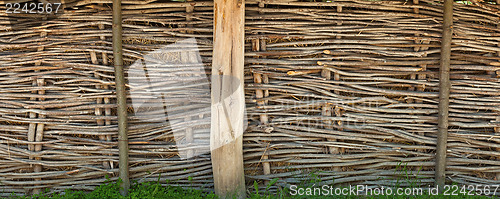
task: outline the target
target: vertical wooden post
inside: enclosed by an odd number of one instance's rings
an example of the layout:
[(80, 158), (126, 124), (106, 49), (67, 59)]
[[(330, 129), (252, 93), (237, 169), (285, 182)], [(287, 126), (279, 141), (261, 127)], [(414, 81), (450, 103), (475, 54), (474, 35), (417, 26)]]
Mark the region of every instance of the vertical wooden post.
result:
[[(191, 5), (186, 7), (186, 20), (187, 22), (192, 21), (193, 17), (194, 6)], [(189, 23), (185, 26), (189, 29), (186, 32), (190, 34), (193, 34), (194, 32), (188, 28), (192, 28), (193, 27), (191, 23), (190, 25)], [(187, 0), (187, 2), (191, 2), (194, 0)]]
[[(102, 52), (102, 64), (104, 65), (108, 65), (108, 57), (106, 52)], [(104, 111), (105, 116), (110, 116), (112, 115), (111, 108), (105, 108)], [(107, 98), (104, 98), (104, 104), (110, 104), (111, 102), (109, 97), (105, 97)], [(105, 119), (105, 126), (110, 126), (111, 124), (111, 120), (109, 119)], [(112, 139), (111, 135), (106, 135), (106, 141), (110, 142), (113, 140)], [(98, 27), (100, 30), (104, 30), (105, 29), (105, 25), (103, 24), (99, 24)], [(111, 160), (110, 159), (109, 164), (110, 168), (112, 169), (114, 168), (113, 161)], [(108, 85), (104, 85), (100, 87), (103, 89), (108, 91), (109, 87)], [(100, 39), (104, 41), (106, 40), (106, 37), (104, 36), (100, 36)], [(112, 156), (112, 154), (107, 154), (108, 156)]]
[[(109, 116), (111, 115), (111, 109), (109, 108), (104, 108), (104, 113), (102, 108), (95, 108), (95, 115), (100, 116), (104, 115)], [(98, 126), (107, 126), (111, 125), (111, 120), (107, 119), (97, 119), (96, 121)], [(99, 64), (99, 63), (96, 51), (91, 51), (90, 54), (92, 64)], [(111, 161), (103, 161), (102, 164), (104, 169), (112, 169), (113, 167), (113, 162)], [(97, 98), (96, 101), (97, 104), (108, 104), (110, 103), (110, 99), (108, 98)], [(101, 54), (102, 58), (102, 64), (104, 65), (108, 65), (108, 60), (106, 52), (102, 52)], [(99, 136), (99, 139), (104, 141), (108, 141), (108, 142), (112, 141), (111, 135), (101, 135), (103, 136)], [(96, 89), (102, 89), (106, 90), (108, 89), (108, 85), (96, 85)], [(100, 30), (104, 31), (106, 25), (102, 24), (98, 24), (97, 26)], [(105, 77), (101, 77), (98, 73), (95, 73), (94, 76), (97, 79), (102, 79)], [(101, 34), (100, 39), (100, 40), (104, 41), (106, 40), (106, 36), (102, 35)], [(103, 6), (102, 2), (101, 4), (100, 2), (99, 6)], [(112, 154), (111, 154), (107, 154), (105, 155), (112, 156)]]
[[(412, 73), (411, 75), (410, 73), (410, 79), (415, 80), (417, 78), (417, 74)], [(413, 12), (417, 14), (419, 13), (419, 8), (413, 8)], [(413, 0), (413, 4), (416, 5), (420, 4), (419, 3), (419, 0)], [(405, 101), (408, 103), (413, 103), (413, 99), (410, 98)], [(418, 52), (420, 49), (420, 47), (416, 46), (418, 47), (414, 47), (414, 51)], [(415, 89), (416, 88), (412, 86), (408, 88), (410, 91), (414, 91)], [(416, 44), (420, 44), (422, 42), (418, 39), (416, 39), (415, 42)], [(415, 36), (417, 38), (421, 35), (418, 33), (416, 33)]]
[[(411, 74), (411, 79), (425, 80), (427, 77), (425, 73), (424, 73), (427, 69), (427, 64), (423, 64), (418, 66), (422, 68), (421, 69), (420, 74), (416, 75)], [(416, 39), (415, 42), (417, 44), (430, 44), (430, 40), (422, 39)], [(416, 47), (415, 46), (414, 51), (418, 52), (421, 51), (426, 51), (430, 48), (425, 46), (423, 47)], [(417, 91), (424, 92), (425, 90), (425, 84), (423, 84), (417, 87)], [(419, 14), (419, 8), (415, 8), (413, 9), (415, 14)], [(419, 0), (413, 0), (414, 5), (418, 5), (419, 4)], [(415, 103), (420, 104), (422, 103), (422, 100), (415, 100)], [(426, 153), (425, 152), (427, 151), (424, 149), (418, 149), (417, 151)], [(422, 136), (425, 136), (425, 132), (419, 132), (418, 134)], [(416, 36), (414, 37), (418, 37), (424, 36), (418, 33), (414, 35)], [(423, 57), (427, 57), (427, 53), (426, 52), (423, 56)], [(411, 86), (412, 90), (416, 88)], [(416, 167), (417, 170), (421, 168), (417, 167)]]
[[(334, 147), (330, 147), (329, 150), (330, 154), (341, 154), (345, 153), (345, 148)], [(334, 113), (336, 117), (341, 117), (343, 113), (343, 112), (341, 108), (342, 107), (336, 106), (333, 109)], [(341, 131), (343, 131), (343, 125), (344, 125), (343, 121), (339, 120), (334, 122), (337, 123), (339, 127), (338, 129)], [(338, 73), (334, 73), (334, 80), (336, 81), (340, 81), (340, 74)], [(340, 5), (336, 7), (338, 13), (341, 13), (343, 9)], [(342, 26), (343, 24), (343, 22), (342, 21), (338, 21), (337, 24), (337, 26)], [(336, 39), (342, 39), (342, 37), (338, 35), (337, 34)], [(339, 95), (340, 93), (339, 91), (335, 90), (334, 93)], [(341, 140), (330, 139), (330, 141), (337, 141), (341, 142)], [(334, 169), (337, 171), (341, 171), (342, 169), (340, 166), (338, 169)], [(330, 80), (331, 78), (331, 73), (330, 75)], [(341, 84), (337, 84), (335, 85), (339, 85)]]
[(450, 68), (451, 46), (452, 35), (453, 13), (453, 0), (445, 0), (444, 3), (443, 26), (441, 49), (441, 55), (439, 75), (439, 89), (438, 122), (438, 131), (436, 151), (435, 179), (436, 185), (438, 185), (440, 193), (443, 190), (445, 183), (446, 155), (447, 146), (448, 128), (449, 120), (448, 122), (449, 108), (449, 97), (451, 84), (450, 79)]
[(118, 137), (119, 159), (119, 176), (122, 181), (120, 192), (121, 196), (127, 196), (129, 187), (130, 187), (128, 157), (129, 152), (128, 141), (127, 105), (123, 65), (122, 38), (122, 13), (121, 0), (113, 0), (113, 10), (112, 33), (113, 50), (114, 62), (115, 80), (117, 103), (118, 127)]
[[(252, 51), (265, 51), (265, 46), (263, 50), (261, 47), (266, 45), (266, 41), (264, 39), (258, 40), (260, 39), (256, 39), (252, 41)], [(264, 162), (269, 159), (269, 156), (264, 154), (262, 157), (263, 163), (262, 161), (263, 171), (263, 175), (267, 175), (271, 174), (271, 168), (269, 162)], [(264, 79), (266, 75), (263, 75), (259, 73), (253, 73), (253, 79), (256, 84), (262, 84)], [(265, 91), (261, 89), (257, 89), (256, 92), (256, 98), (259, 99), (269, 96), (269, 92), (265, 92)], [(268, 123), (268, 118), (267, 113), (265, 113), (260, 115), (260, 119), (261, 125), (266, 126)], [(260, 100), (262, 101), (257, 101), (258, 106), (263, 106), (267, 105), (265, 100)], [(267, 153), (267, 148), (268, 144), (265, 149), (263, 153)], [(261, 7), (261, 5), (259, 2), (259, 7)], [(262, 56), (263, 59), (266, 56)]]
[(211, 132), (210, 142), (215, 191), (218, 196), (222, 198), (245, 198), (245, 184), (243, 164), (243, 160), (242, 143), (244, 127), (244, 113), (245, 109), (244, 98), (244, 18), (245, 4), (244, 0), (214, 0), (214, 41), (212, 67), (212, 85)]
[[(328, 104), (325, 104), (322, 108), (322, 115), (327, 117), (331, 117), (333, 113), (333, 109), (332, 105)], [(325, 80), (331, 80), (331, 73), (329, 70), (323, 69), (321, 73), (321, 76), (325, 78)], [(337, 147), (329, 146), (328, 148), (328, 152), (331, 154), (335, 154), (335, 155), (339, 153), (339, 148)], [(322, 122), (326, 123), (325, 128), (328, 129), (332, 129), (332, 123), (333, 121), (327, 119)], [(342, 170), (341, 169), (340, 167), (333, 167), (333, 169), (332, 170), (337, 172)], [(327, 138), (327, 142), (328, 141), (336, 142), (337, 140), (335, 139)], [(336, 112), (335, 110), (336, 116), (340, 111), (339, 109), (337, 112), (338, 107), (336, 105)], [(334, 91), (337, 92), (336, 94), (340, 93), (337, 91)]]
[[(266, 39), (262, 38), (260, 39), (256, 39), (252, 41), (252, 51), (267, 51), (266, 43)], [(265, 161), (269, 159), (268, 155), (263, 154), (262, 158), (263, 162), (262, 161), (263, 173), (265, 175), (271, 175), (271, 166), (269, 162)], [(258, 84), (266, 83), (265, 84), (269, 83), (269, 79), (267, 75), (258, 73), (254, 73), (254, 82)], [(269, 96), (269, 90), (262, 90), (258, 89), (256, 92), (256, 99), (264, 98)], [(260, 114), (260, 121), (262, 125), (267, 126), (268, 120), (267, 114)], [(259, 14), (264, 14), (264, 10), (261, 10), (265, 8), (265, 1), (259, 0), (258, 3), (259, 10)], [(259, 101), (256, 103), (260, 106), (263, 106), (267, 104), (268, 100)], [(269, 142), (264, 150), (264, 154), (268, 152)], [(266, 185), (270, 182), (266, 180), (264, 183)], [(264, 60), (267, 56), (261, 56)]]
[[(97, 55), (95, 51), (90, 51), (90, 55), (92, 64), (99, 64), (98, 62)], [(110, 163), (109, 161), (103, 161), (102, 164), (103, 168), (108, 169), (110, 169), (111, 168)], [(95, 115), (98, 116), (102, 116), (103, 114), (102, 109), (100, 108), (95, 108)], [(97, 119), (96, 122), (98, 126), (104, 126), (105, 123), (103, 119)], [(97, 98), (96, 101), (97, 104), (102, 104), (103, 102), (103, 98)], [(105, 141), (107, 137), (106, 135), (100, 135), (99, 138), (100, 140)], [(94, 73), (94, 77), (97, 79), (100, 79), (100, 77), (98, 73)], [(101, 89), (101, 85), (95, 85), (96, 89)]]
[[(182, 61), (184, 64), (189, 63), (196, 63), (197, 61), (194, 52), (181, 52), (181, 57), (187, 59)], [(185, 133), (186, 140), (187, 144), (193, 144), (194, 142), (194, 130), (191, 126), (186, 128)], [(192, 17), (194, 9), (194, 6), (191, 5), (186, 7), (186, 22), (188, 22), (192, 21)], [(189, 158), (193, 157), (195, 154), (195, 150), (191, 149), (189, 149), (186, 154), (186, 157)], [(191, 27), (192, 29), (193, 25), (188, 23), (186, 26), (188, 30), (187, 29), (186, 33), (191, 34), (195, 33), (190, 29)], [(188, 116), (183, 119), (188, 122), (194, 119), (190, 116)], [(186, 106), (190, 104), (190, 102), (185, 102), (184, 105), (187, 105)], [(187, 2), (191, 2), (194, 0), (187, 0)]]
[[(30, 123), (29, 126), (28, 137), (28, 141), (37, 142), (43, 142), (44, 127), (44, 123)], [(43, 78), (33, 80), (32, 85), (41, 88), (45, 86), (45, 82)], [(37, 144), (35, 145), (29, 145), (28, 148), (29, 150), (38, 152), (42, 150), (42, 144)], [(41, 118), (45, 118), (46, 116), (42, 114), (37, 114), (30, 111), (30, 118)], [(33, 172), (37, 173), (42, 171), (43, 168), (41, 164), (35, 164)], [(45, 95), (45, 90), (41, 89), (32, 92), (41, 95)], [(33, 189), (33, 194), (40, 194), (42, 190), (38, 188)], [(47, 36), (47, 32), (43, 31), (39, 34), (42, 38)], [(45, 47), (41, 46), (37, 48), (37, 51), (43, 51)], [(43, 63), (40, 61), (35, 62), (35, 66), (39, 66)], [(41, 161), (41, 157), (35, 157), (35, 160)], [(30, 98), (30, 100), (36, 101), (37, 99), (35, 96), (34, 98)], [(40, 101), (44, 101), (44, 98), (39, 97), (38, 100)], [(41, 178), (36, 178), (35, 181), (41, 181)], [(35, 70), (35, 72), (39, 72), (39, 70)], [(32, 157), (29, 158), (32, 159)]]
[[(495, 135), (500, 135), (500, 127), (494, 127)], [(497, 114), (496, 118), (496, 122), (500, 122), (500, 111), (498, 111)], [(499, 78), (500, 78), (500, 71), (496, 71), (496, 77)], [(500, 173), (497, 173), (496, 176), (497, 180), (499, 180), (500, 178)], [(497, 28), (500, 29), (500, 22), (497, 22)], [(496, 4), (499, 5), (500, 5), (500, 0), (496, 0)], [(497, 51), (497, 56), (500, 57), (500, 51)], [(497, 46), (500, 47), (500, 43), (497, 43)], [(500, 148), (497, 148), (497, 151), (500, 151)]]

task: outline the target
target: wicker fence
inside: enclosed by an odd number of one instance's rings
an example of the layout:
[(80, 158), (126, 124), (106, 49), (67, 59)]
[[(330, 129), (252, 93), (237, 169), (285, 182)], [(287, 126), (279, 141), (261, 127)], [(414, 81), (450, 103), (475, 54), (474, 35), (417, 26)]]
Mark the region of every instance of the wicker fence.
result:
[[(262, 188), (268, 180), (279, 178), (278, 185), (296, 184), (311, 176), (311, 172), (325, 183), (377, 185), (394, 185), (404, 177), (402, 170), (410, 172), (410, 177), (423, 185), (432, 184), (437, 130), (438, 76), (443, 2), (422, 0), (406, 1), (354, 1), (310, 2), (279, 0), (247, 1), (246, 24), (246, 73), (245, 86), (249, 124), (244, 136), (244, 160), (247, 182), (259, 181)], [(69, 4), (63, 14), (45, 19), (38, 15), (0, 15), (0, 196), (30, 193), (48, 188), (55, 192), (71, 189), (89, 190), (106, 181), (106, 176), (116, 181), (118, 172), (117, 124), (111, 38), (111, 0), (97, 1), (75, 1)], [(446, 173), (449, 181), (461, 184), (497, 184), (500, 172), (500, 136), (500, 6), (494, 2), (467, 4), (455, 3), (454, 8), (448, 158)], [(131, 178), (140, 181), (153, 181), (208, 190), (213, 189), (210, 155), (206, 154), (187, 159), (179, 157), (173, 126), (190, 126), (180, 132), (184, 140), (202, 139), (210, 125), (210, 112), (197, 109), (174, 109), (168, 113), (169, 123), (144, 120), (133, 107), (130, 98), (129, 136)], [(200, 58), (206, 68), (210, 68), (212, 48), (213, 3), (204, 1), (182, 2), (123, 1), (124, 54), (129, 80), (136, 77), (134, 63), (149, 52), (184, 39), (195, 38)], [(161, 79), (161, 73), (184, 74), (182, 67), (159, 66), (152, 72), (150, 89), (162, 89), (172, 81)], [(172, 100), (165, 107), (186, 107), (186, 101)], [(169, 96), (183, 96), (178, 90), (170, 90)], [(201, 103), (211, 103), (205, 98), (200, 98)]]
[[(264, 128), (255, 125), (246, 133), (245, 162), (251, 179), (268, 180), (277, 177), (288, 183), (298, 183), (311, 170), (324, 170), (317, 174), (323, 181), (339, 183), (359, 183), (371, 185), (394, 185), (396, 181), (413, 182), (402, 180), (403, 167), (421, 178), (413, 180), (425, 184), (433, 184), (437, 124), (439, 55), (442, 20), (442, 4), (437, 1), (416, 1), (411, 2), (399, 1), (370, 2), (338, 1), (331, 3), (263, 2), (247, 9), (247, 37), (254, 44), (247, 60), (249, 73), (253, 75), (253, 82), (249, 79), (246, 87), (249, 104), (256, 104), (248, 109), (254, 121)], [(495, 184), (499, 166), (497, 144), (500, 90), (499, 85), (499, 21), (498, 6), (480, 4), (484, 7), (456, 4), (453, 30), (450, 119), (447, 176), (453, 182), (468, 184)]]

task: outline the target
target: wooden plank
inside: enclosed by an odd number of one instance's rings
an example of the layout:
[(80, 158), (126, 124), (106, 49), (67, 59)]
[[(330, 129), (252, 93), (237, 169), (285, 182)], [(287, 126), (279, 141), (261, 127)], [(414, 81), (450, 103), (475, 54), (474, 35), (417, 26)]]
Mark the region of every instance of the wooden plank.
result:
[(212, 88), (211, 93), (212, 97), (211, 120), (211, 152), (215, 190), (216, 194), (222, 198), (245, 198), (245, 188), (243, 164), (242, 139), (244, 128), (244, 114), (245, 110), (243, 82), (244, 78), (244, 15), (245, 5), (244, 0), (214, 0), (214, 40), (212, 70)]

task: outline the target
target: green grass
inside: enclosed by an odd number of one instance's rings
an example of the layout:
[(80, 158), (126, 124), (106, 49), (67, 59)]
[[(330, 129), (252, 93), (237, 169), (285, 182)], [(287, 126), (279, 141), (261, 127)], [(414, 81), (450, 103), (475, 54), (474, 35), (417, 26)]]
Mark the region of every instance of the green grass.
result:
[(152, 182), (136, 183), (130, 187), (128, 196), (126, 197), (121, 196), (119, 192), (119, 183), (115, 182), (109, 182), (99, 186), (93, 191), (89, 193), (88, 192), (67, 190), (65, 191), (64, 195), (56, 194), (52, 194), (48, 195), (43, 193), (41, 194), (30, 196), (13, 196), (10, 198), (23, 199), (33, 198), (44, 199), (52, 198), (57, 199), (127, 199), (160, 198), (166, 198), (204, 199), (204, 198), (211, 199), (217, 198), (215, 194), (211, 193), (207, 193), (194, 189), (183, 189), (179, 187), (171, 186), (163, 186), (157, 182)]
[[(132, 199), (145, 198), (162, 198), (171, 199), (175, 198), (198, 199), (204, 198), (213, 199), (217, 198), (216, 194), (203, 192), (195, 189), (185, 189), (173, 186), (163, 186), (156, 182), (147, 182), (135, 184), (131, 188), (128, 196), (124, 197), (119, 194), (119, 184), (115, 182), (107, 182), (109, 183), (103, 184), (90, 193), (86, 193), (82, 191), (73, 191), (69, 190), (64, 193), (64, 195), (54, 194), (49, 195), (45, 194), (41, 194), (32, 196), (23, 196), (25, 197), (14, 196), (10, 197), (22, 199), (33, 198), (45, 199), (49, 198), (62, 199), (109, 199), (114, 198), (123, 199), (128, 198)], [(357, 198), (370, 199), (384, 199), (388, 198), (403, 199), (435, 199), (442, 198), (457, 199), (461, 198), (472, 199), (481, 199), (492, 198), (485, 196), (469, 196), (459, 193), (455, 196), (433, 195), (426, 194), (413, 196), (403, 195), (392, 196), (382, 195), (377, 196), (335, 195), (324, 196), (316, 195), (304, 195), (300, 196), (296, 195), (290, 195), (291, 191), (289, 188), (284, 188), (275, 193), (271, 193), (268, 186), (264, 192), (255, 191), (247, 194), (247, 198), (256, 199), (311, 199), (330, 198), (353, 199)], [(309, 186), (307, 187), (300, 187), (304, 189), (315, 187), (313, 186)], [(273, 180), (270, 184), (274, 183), (278, 180)]]
[[(448, 185), (447, 195), (436, 195), (437, 192), (433, 193), (428, 192), (429, 185), (422, 187), (423, 192), (415, 195), (403, 194), (397, 194), (397, 189), (419, 189), (422, 181), (419, 177), (420, 168), (415, 175), (405, 164), (401, 164), (396, 167), (395, 172), (399, 178), (395, 180), (395, 184), (390, 188), (394, 194), (390, 195), (381, 194), (375, 195), (337, 194), (331, 191), (337, 189), (345, 189), (350, 190), (349, 186), (339, 187), (333, 187), (333, 181), (330, 183), (320, 178), (321, 174), (326, 171), (313, 171), (299, 183), (294, 187), (286, 187), (280, 186), (278, 178), (272, 179), (263, 190), (259, 188), (259, 184), (255, 180), (251, 189), (248, 189), (247, 198), (254, 199), (312, 199), (329, 198), (352, 199), (358, 198), (367, 199), (434, 199), (442, 198), (457, 199), (478, 199), (497, 198), (496, 196), (490, 197), (483, 195), (469, 195), (471, 192), (456, 184)], [(116, 198), (120, 199), (161, 198), (172, 199), (179, 198), (194, 199), (203, 198), (214, 199), (219, 198), (213, 193), (209, 193), (194, 189), (185, 189), (175, 186), (163, 186), (158, 182), (151, 182), (135, 183), (130, 187), (128, 196), (124, 197), (119, 194), (120, 182), (113, 182), (109, 181), (101, 185), (91, 192), (76, 191), (68, 190), (61, 194), (48, 194), (44, 193), (32, 196), (12, 196), (11, 198), (25, 199), (32, 198), (47, 199), (45, 198), (68, 199), (101, 199)], [(399, 185), (404, 182), (410, 187), (403, 187)], [(271, 191), (271, 187), (278, 187), (278, 191)], [(311, 193), (302, 195), (300, 190), (304, 193)], [(488, 193), (485, 195), (493, 195), (493, 193)], [(325, 185), (326, 189), (322, 189)], [(496, 191), (500, 192), (500, 188)]]
[[(215, 199), (219, 198), (213, 193), (208, 193), (193, 189), (185, 189), (174, 186), (163, 186), (157, 182), (147, 182), (134, 184), (131, 188), (128, 196), (124, 197), (119, 194), (119, 183), (115, 182), (109, 182), (104, 184), (103, 184), (90, 193), (88, 193), (81, 191), (73, 191), (69, 190), (65, 191), (64, 195), (56, 194), (42, 194), (31, 196), (13, 196), (10, 198), (26, 199), (31, 198), (48, 199), (46, 198), (65, 199), (107, 199), (116, 198), (120, 199), (157, 198), (162, 198), (171, 199), (175, 198), (198, 199), (204, 198)], [(352, 199), (358, 198), (369, 199), (386, 199), (390, 198), (401, 199), (436, 199), (441, 198), (458, 199), (462, 198), (469, 199), (481, 199), (492, 198), (485, 196), (470, 196), (459, 193), (451, 196), (435, 195), (424, 193), (421, 195), (394, 195), (390, 196), (384, 195), (372, 196), (360, 195), (362, 196), (350, 195), (331, 195), (327, 196), (321, 195), (290, 195), (294, 192), (289, 188), (283, 188), (276, 192), (272, 193), (269, 190), (272, 185), (277, 182), (277, 179), (273, 179), (264, 191), (254, 191), (247, 194), (247, 198), (256, 199), (312, 199), (329, 198)], [(315, 183), (314, 185), (304, 186), (298, 185), (301, 189), (315, 188)], [(258, 184), (254, 182), (255, 189), (258, 190)]]

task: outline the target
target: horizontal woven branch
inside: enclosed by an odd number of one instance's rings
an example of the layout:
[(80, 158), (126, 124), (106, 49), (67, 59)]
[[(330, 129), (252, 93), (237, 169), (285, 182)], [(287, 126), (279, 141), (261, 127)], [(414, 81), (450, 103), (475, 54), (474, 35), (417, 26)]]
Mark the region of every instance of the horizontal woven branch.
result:
[[(311, 2), (275, 0), (271, 1), (248, 1), (246, 6), (245, 89), (249, 126), (244, 135), (244, 159), (247, 181), (264, 181), (279, 178), (278, 185), (296, 184), (310, 177), (313, 171), (326, 183), (344, 184), (393, 185), (403, 175), (401, 168), (405, 166), (422, 185), (433, 184), (434, 155), (437, 129), (438, 78), (442, 17), (442, 3), (434, 1), (355, 1)], [(66, 1), (66, 6), (78, 8), (44, 20), (32, 15), (7, 15), (0, 12), (0, 152), (0, 197), (14, 194), (30, 194), (32, 190), (49, 188), (53, 192), (61, 192), (67, 189), (91, 190), (106, 181), (106, 175), (116, 181), (118, 169), (117, 124), (111, 34), (111, 0), (89, 1)], [(186, 87), (170, 87), (176, 82), (199, 80), (201, 74), (209, 76), (212, 54), (213, 4), (205, 1), (159, 3), (152, 1), (124, 1), (123, 21), (124, 57), (129, 82), (153, 82), (145, 88), (128, 83), (129, 91), (144, 97), (152, 91), (166, 92), (171, 100), (163, 105), (161, 100), (146, 100), (140, 110), (133, 106), (134, 96), (129, 97), (130, 174), (133, 179), (140, 181), (155, 181), (207, 190), (213, 189), (210, 155), (206, 154), (189, 159), (181, 159), (180, 153), (206, 150), (207, 132), (210, 127), (209, 110), (199, 109), (203, 104), (210, 105), (209, 97), (200, 86), (185, 93)], [(451, 69), (450, 119), (447, 174), (448, 180), (461, 184), (496, 184), (500, 165), (498, 160), (500, 144), (500, 45), (499, 6), (494, 4), (463, 5), (456, 3), (454, 17)], [(132, 67), (134, 63), (145, 59), (145, 55), (161, 47), (194, 37), (202, 63), (153, 65), (149, 80), (138, 78), (142, 69)], [(185, 98), (196, 99), (200, 106), (186, 104)], [(164, 114), (167, 106), (169, 120), (154, 117)], [(184, 71), (205, 68), (195, 75)], [(178, 140), (192, 140), (179, 148)]]

